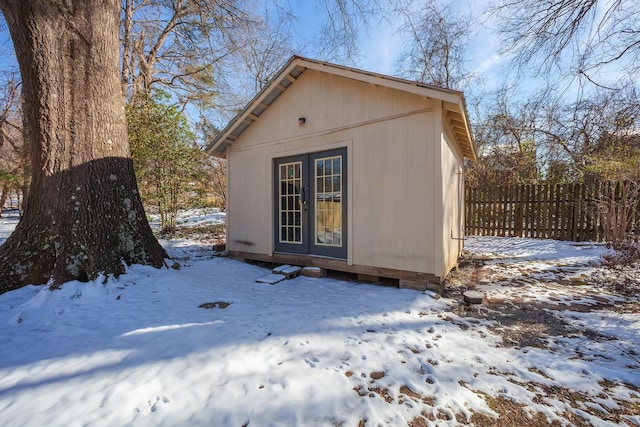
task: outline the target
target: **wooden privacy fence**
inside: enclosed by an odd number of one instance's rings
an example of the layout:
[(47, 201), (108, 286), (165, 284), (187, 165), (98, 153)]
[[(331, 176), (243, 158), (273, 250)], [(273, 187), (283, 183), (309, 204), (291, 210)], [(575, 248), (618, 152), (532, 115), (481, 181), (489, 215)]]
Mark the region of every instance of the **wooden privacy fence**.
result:
[[(513, 185), (488, 188), (466, 188), (466, 235), (514, 236), (574, 241), (600, 241), (604, 239), (604, 224), (598, 208), (603, 205), (598, 201), (605, 200), (620, 202), (622, 195), (622, 184), (600, 183), (590, 184), (561, 184)], [(632, 213), (632, 224), (628, 232), (640, 231), (640, 213), (637, 206)]]

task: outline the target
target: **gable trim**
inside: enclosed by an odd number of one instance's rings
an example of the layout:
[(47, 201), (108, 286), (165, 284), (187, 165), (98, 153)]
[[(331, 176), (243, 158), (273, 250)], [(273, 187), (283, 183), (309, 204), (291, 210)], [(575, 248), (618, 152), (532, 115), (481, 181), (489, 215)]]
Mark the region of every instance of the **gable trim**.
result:
[(461, 92), (375, 73), (314, 60), (297, 56), (293, 56), (276, 75), (247, 105), (241, 112), (237, 114), (205, 149), (208, 154), (218, 157), (225, 157), (225, 152), (228, 146), (234, 143), (241, 134), (253, 123), (288, 89), (293, 86), (300, 76), (308, 69), (316, 70), (321, 72), (371, 84), (411, 93), (429, 98), (437, 99), (443, 102), (443, 117), (454, 130), (456, 141), (465, 157), (475, 160), (475, 152), (473, 148), (471, 130), (463, 94)]

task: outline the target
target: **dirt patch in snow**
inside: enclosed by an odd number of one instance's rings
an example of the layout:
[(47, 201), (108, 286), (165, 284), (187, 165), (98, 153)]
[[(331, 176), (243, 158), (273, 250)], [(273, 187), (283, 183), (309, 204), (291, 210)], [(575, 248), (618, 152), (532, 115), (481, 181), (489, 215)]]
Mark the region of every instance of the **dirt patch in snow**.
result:
[[(640, 313), (638, 298), (640, 291), (640, 271), (626, 268), (623, 275), (618, 269), (592, 265), (559, 265), (555, 260), (542, 260), (527, 262), (514, 258), (503, 258), (474, 254), (468, 254), (446, 281), (444, 297), (456, 300), (452, 313), (469, 322), (489, 321), (488, 330), (502, 338), (502, 346), (520, 349), (531, 347), (554, 349), (565, 339), (576, 338), (600, 344), (607, 348), (630, 355), (640, 363), (640, 357), (636, 357), (633, 348), (626, 348), (613, 337), (606, 336), (583, 322), (574, 322), (572, 317), (599, 311), (603, 315)], [(640, 410), (640, 391), (633, 385), (604, 380), (600, 384), (603, 390), (598, 396), (569, 388), (529, 381), (517, 384), (535, 394), (535, 403), (551, 407), (551, 401), (561, 401), (567, 409), (561, 416), (567, 424), (578, 426), (589, 426), (596, 420), (605, 424), (633, 425)], [(562, 425), (555, 419), (552, 423), (543, 413), (535, 412), (521, 403), (499, 395), (491, 396), (475, 391), (485, 399), (489, 407), (498, 414), (498, 419), (485, 414), (474, 413), (469, 419), (458, 413), (455, 417), (460, 424), (480, 426), (510, 426), (515, 425), (548, 426)], [(468, 290), (484, 292), (486, 297), (481, 305), (464, 304), (463, 293)], [(583, 354), (577, 346), (571, 358), (588, 360), (607, 356), (589, 352)], [(413, 425), (423, 425), (427, 419), (412, 420)], [(627, 394), (630, 398), (622, 399), (617, 396)], [(539, 370), (540, 375), (551, 381), (543, 372)], [(450, 317), (446, 320), (462, 323)], [(508, 372), (496, 374), (508, 376)]]
[[(536, 267), (526, 266), (515, 267), (501, 259), (499, 263), (493, 258), (468, 254), (460, 263), (458, 269), (449, 276), (445, 284), (445, 297), (456, 299), (460, 303), (452, 312), (462, 317), (477, 318), (495, 321), (489, 329), (503, 338), (503, 346), (521, 348), (528, 346), (546, 348), (550, 340), (558, 336), (573, 336), (580, 335), (600, 341), (609, 339), (596, 331), (577, 327), (566, 320), (560, 313), (568, 311), (579, 312), (591, 312), (601, 310), (608, 310), (620, 313), (640, 313), (640, 305), (633, 293), (628, 292), (632, 287), (628, 285), (622, 293), (618, 292), (621, 288), (612, 285), (604, 268), (597, 270), (589, 276), (583, 274), (578, 277), (566, 277), (572, 266), (548, 264)], [(485, 292), (487, 285), (499, 286), (500, 292), (488, 292), (482, 305), (468, 305), (463, 302), (464, 291), (471, 290)], [(537, 293), (545, 293), (548, 297), (543, 300), (538, 300), (533, 296)]]

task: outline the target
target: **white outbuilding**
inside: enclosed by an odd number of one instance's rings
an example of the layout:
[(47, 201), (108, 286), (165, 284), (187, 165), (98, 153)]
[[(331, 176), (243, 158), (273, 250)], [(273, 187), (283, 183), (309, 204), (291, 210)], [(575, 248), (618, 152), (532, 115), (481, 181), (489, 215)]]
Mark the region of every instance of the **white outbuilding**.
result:
[(206, 148), (208, 154), (227, 159), (227, 250), (231, 256), (253, 260), (301, 265), (355, 273), (363, 279), (380, 277), (398, 279), (400, 285), (421, 289), (430, 284), (439, 285), (456, 263), (463, 248), (464, 222), (464, 159), (475, 159), (471, 130), (463, 93), (452, 90), (305, 58), (294, 56)]

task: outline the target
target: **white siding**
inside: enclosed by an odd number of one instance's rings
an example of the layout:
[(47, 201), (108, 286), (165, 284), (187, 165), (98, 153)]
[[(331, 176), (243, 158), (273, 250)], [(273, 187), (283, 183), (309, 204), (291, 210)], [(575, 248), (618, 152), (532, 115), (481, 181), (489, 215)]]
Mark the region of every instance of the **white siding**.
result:
[[(443, 164), (448, 175), (454, 176), (456, 159), (442, 136), (440, 103), (420, 96), (314, 71), (309, 69), (226, 150), (229, 161), (229, 205), (228, 250), (270, 255), (273, 251), (273, 159), (347, 146), (349, 191), (348, 263), (352, 264), (442, 275), (450, 262), (449, 254), (444, 261), (442, 244), (444, 234), (449, 238), (451, 219), (443, 226), (442, 219), (456, 214), (450, 206), (445, 216), (442, 209), (454, 201), (446, 195), (452, 178), (448, 176), (446, 192), (440, 172)], [(298, 125), (298, 117), (306, 117), (306, 124)]]
[(453, 137), (447, 128), (441, 137), (442, 196), (443, 216), (442, 220), (443, 228), (442, 243), (443, 253), (442, 276), (446, 275), (457, 263), (458, 258), (462, 252), (464, 232), (464, 198), (463, 157), (453, 142)]

